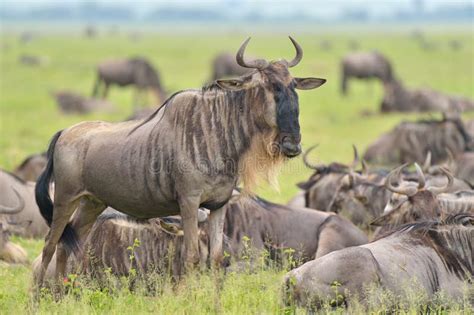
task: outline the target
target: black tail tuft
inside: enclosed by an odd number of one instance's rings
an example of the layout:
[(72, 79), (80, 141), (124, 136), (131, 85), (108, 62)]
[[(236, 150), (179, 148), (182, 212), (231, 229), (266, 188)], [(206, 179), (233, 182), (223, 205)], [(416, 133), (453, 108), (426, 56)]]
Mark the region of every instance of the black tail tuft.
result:
[[(49, 194), (49, 188), (53, 175), (54, 175), (53, 158), (55, 146), (58, 140), (61, 135), (62, 131), (58, 131), (53, 137), (51, 141), (47, 152), (48, 162), (44, 171), (38, 179), (35, 189), (35, 198), (41, 214), (49, 226), (51, 226), (53, 215), (53, 203)], [(72, 252), (76, 252), (80, 251), (80, 245), (76, 233), (69, 223), (65, 228), (60, 240), (65, 244), (68, 251)]]

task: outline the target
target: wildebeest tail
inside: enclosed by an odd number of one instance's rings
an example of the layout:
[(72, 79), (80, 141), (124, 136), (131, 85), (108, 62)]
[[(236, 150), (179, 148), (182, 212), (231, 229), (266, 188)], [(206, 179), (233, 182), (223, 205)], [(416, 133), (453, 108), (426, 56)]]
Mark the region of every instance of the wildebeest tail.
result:
[[(50, 143), (47, 153), (48, 162), (45, 169), (38, 179), (35, 189), (35, 198), (41, 214), (49, 226), (51, 226), (53, 215), (53, 203), (49, 194), (49, 189), (54, 173), (54, 163), (53, 158), (55, 146), (58, 140), (61, 135), (62, 131), (58, 131), (53, 137)], [(70, 224), (67, 224), (61, 237), (61, 241), (66, 245), (67, 251), (76, 252), (79, 250), (79, 243), (75, 232)]]

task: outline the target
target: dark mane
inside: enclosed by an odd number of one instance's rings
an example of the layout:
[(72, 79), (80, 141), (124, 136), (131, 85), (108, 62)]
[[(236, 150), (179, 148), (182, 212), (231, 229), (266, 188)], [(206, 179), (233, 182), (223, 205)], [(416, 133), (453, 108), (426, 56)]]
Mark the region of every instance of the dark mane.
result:
[(5, 173), (12, 177), (16, 180), (22, 184), (26, 184), (27, 182), (21, 178), (14, 174), (8, 171), (1, 169), (0, 170), (0, 171)]

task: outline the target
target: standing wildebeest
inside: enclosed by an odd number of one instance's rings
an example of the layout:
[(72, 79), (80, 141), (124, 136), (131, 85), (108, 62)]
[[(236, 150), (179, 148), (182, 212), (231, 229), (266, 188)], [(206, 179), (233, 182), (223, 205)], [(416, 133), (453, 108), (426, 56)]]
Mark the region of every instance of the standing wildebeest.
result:
[(392, 68), (390, 63), (387, 58), (377, 51), (371, 52), (362, 52), (350, 53), (343, 58), (341, 62), (341, 91), (345, 96), (348, 92), (348, 79), (352, 77), (363, 79), (377, 78), (383, 82), (388, 82), (393, 79)]
[(250, 72), (248, 68), (240, 66), (236, 61), (234, 54), (224, 52), (217, 55), (212, 61), (212, 71), (211, 82), (215, 80), (221, 79), (227, 77), (236, 77), (244, 75)]
[(465, 151), (469, 151), (473, 145), (471, 137), (467, 131), (461, 119), (449, 118), (445, 118), (441, 120), (422, 120), (415, 122), (402, 122), (391, 131), (383, 135), (368, 147), (364, 155), (364, 159), (375, 164), (381, 164), (390, 165), (415, 162), (423, 163), (429, 151), (431, 153), (432, 162), (437, 164), (445, 160), (448, 156), (447, 149), (455, 155)]
[[(31, 182), (26, 182), (14, 175), (0, 169), (0, 206), (5, 207), (16, 208), (19, 202), (23, 205), (23, 210), (19, 212), (6, 215), (9, 221), (24, 226), (24, 228), (16, 230), (20, 236), (25, 237), (34, 237), (32, 238), (44, 237), (48, 231), (48, 227), (45, 222), (35, 201), (35, 184)], [(27, 226), (26, 223), (32, 223)]]
[(44, 170), (46, 166), (47, 162), (46, 152), (43, 153), (30, 155), (17, 167), (15, 169), (13, 173), (20, 178), (25, 181), (29, 181), (36, 182), (37, 179)]
[[(375, 292), (368, 290), (372, 285), (379, 286), (397, 298), (396, 303), (402, 301), (415, 291), (424, 295), (427, 304), (438, 291), (459, 302), (466, 296), (465, 289), (470, 290), (474, 269), (473, 257), (474, 253), (474, 216), (462, 214), (449, 217), (442, 221), (427, 221), (403, 226), (383, 238), (365, 245), (342, 249), (305, 264), (289, 272), (285, 278), (285, 296), (287, 304), (293, 304), (313, 310), (328, 302), (333, 306), (345, 305), (349, 307), (358, 300), (367, 305), (367, 299)], [(385, 309), (393, 305), (382, 304)]]
[(113, 106), (112, 104), (103, 99), (87, 98), (77, 93), (71, 91), (63, 90), (56, 92), (52, 93), (52, 94), (56, 101), (58, 106), (63, 114), (69, 114), (76, 113), (81, 114), (85, 114), (91, 112), (95, 110), (110, 110)]
[[(165, 99), (165, 92), (162, 85), (159, 73), (148, 60), (142, 57), (134, 57), (136, 58), (124, 59), (113, 59), (104, 61), (97, 66), (97, 79), (94, 86), (93, 93), (94, 98), (100, 95), (103, 99), (107, 97), (109, 86), (115, 84), (119, 86), (123, 86), (134, 85), (137, 90), (134, 97), (134, 103), (139, 105), (141, 93), (151, 90), (157, 98), (157, 101), (160, 105)], [(103, 82), (104, 87), (102, 93), (99, 92), (100, 86)]]
[(349, 221), (333, 213), (324, 212), (301, 207), (291, 207), (272, 203), (257, 197), (247, 197), (240, 194), (232, 198), (226, 206), (226, 217), (224, 227), (224, 233), (227, 237), (231, 255), (238, 259), (246, 245), (243, 240), (245, 236), (249, 238), (250, 245), (258, 251), (268, 248), (272, 251), (274, 249), (293, 249), (295, 261), (304, 262), (325, 255), (330, 252), (347, 247), (360, 245), (368, 242), (367, 236)]
[[(135, 217), (144, 218), (182, 214), (187, 263), (192, 264), (198, 260), (198, 242), (197, 209), (202, 206), (210, 210), (210, 256), (215, 263), (221, 258), (224, 212), (222, 208), (231, 197), (233, 189), (240, 180), (249, 191), (259, 175), (272, 181), (275, 167), (286, 159), (300, 155), (299, 103), (295, 89), (311, 89), (321, 86), (326, 80), (314, 78), (293, 78), (287, 69), (298, 64), (302, 58), (302, 48), (290, 37), (297, 53), (292, 61), (281, 60), (269, 62), (262, 60), (244, 61), (244, 52), (250, 38), (240, 47), (236, 57), (240, 66), (256, 69), (247, 75), (236, 79), (220, 80), (200, 90), (187, 90), (175, 93), (165, 104), (146, 120), (117, 123), (95, 122), (84, 122), (59, 132), (53, 137), (48, 152), (48, 164), (36, 187), (36, 198), (42, 214), (51, 227), (43, 252), (42, 269), (39, 278), (40, 284), (57, 245), (58, 276), (63, 274), (69, 250), (81, 251), (74, 234), (87, 235), (99, 214), (108, 206)], [(49, 196), (48, 189), (53, 176), (55, 184), (54, 206)], [(68, 222), (78, 206), (71, 224)]]
[(442, 112), (459, 111), (467, 111), (474, 110), (474, 101), (459, 96), (447, 95), (431, 89), (426, 88), (416, 89), (408, 89), (404, 87), (401, 81), (395, 79), (388, 82), (384, 82), (384, 97), (381, 104), (381, 112), (391, 112), (395, 111), (402, 112), (417, 112), (438, 111)]

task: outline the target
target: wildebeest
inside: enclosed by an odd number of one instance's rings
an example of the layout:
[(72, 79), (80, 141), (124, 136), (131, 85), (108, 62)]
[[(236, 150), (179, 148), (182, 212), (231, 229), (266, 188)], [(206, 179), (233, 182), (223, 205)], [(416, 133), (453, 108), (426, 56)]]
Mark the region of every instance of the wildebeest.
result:
[(37, 36), (38, 35), (31, 31), (24, 31), (20, 34), (19, 40), (22, 44), (26, 44), (29, 43), (34, 40)]
[(272, 255), (274, 251), (281, 251), (285, 249), (294, 249), (294, 260), (301, 263), (324, 255), (328, 253), (342, 248), (368, 243), (367, 236), (349, 221), (335, 214), (301, 207), (291, 207), (272, 203), (258, 197), (249, 197), (237, 194), (226, 205), (226, 215), (224, 227), (224, 232), (226, 236), (231, 256), (238, 258), (245, 249), (244, 237), (248, 237), (250, 246), (258, 252), (267, 249)]
[(373, 51), (371, 52), (357, 52), (346, 55), (341, 62), (341, 91), (345, 96), (348, 92), (348, 80), (351, 78), (367, 79), (376, 78), (383, 82), (390, 82), (393, 78), (392, 67), (387, 58), (377, 51)]
[(456, 177), (464, 180), (469, 183), (474, 188), (474, 152), (470, 152), (464, 152), (459, 154), (455, 157), (453, 165), (450, 168), (453, 172)]
[(33, 182), (26, 182), (14, 175), (0, 169), (0, 205), (4, 208), (17, 208), (19, 204), (23, 204), (23, 210), (16, 213), (6, 214), (9, 211), (3, 211), (2, 216), (6, 216), (9, 221), (20, 226), (24, 227), (20, 229), (16, 229), (18, 235), (25, 237), (31, 237), (36, 238), (45, 236), (48, 230), (48, 227), (40, 213), (37, 205), (35, 201), (35, 196), (34, 192), (35, 186)]
[[(446, 185), (442, 186), (435, 186), (428, 183), (420, 167), (415, 163), (416, 171), (418, 175), (418, 182), (408, 182), (400, 180), (400, 174), (403, 168), (407, 166), (406, 164), (392, 170), (386, 179), (385, 184), (386, 188), (393, 193), (384, 210), (384, 214), (372, 222), (371, 224), (384, 227), (377, 232), (378, 235), (397, 226), (422, 220), (429, 220), (461, 212), (470, 213), (474, 216), (474, 198), (461, 198), (456, 195), (444, 195), (451, 187), (454, 183), (454, 177), (447, 169), (441, 168), (440, 171), (447, 177), (448, 181)], [(394, 181), (398, 183), (397, 187), (393, 185)]]
[(457, 96), (449, 95), (427, 88), (413, 89), (409, 89), (405, 87), (400, 80), (395, 79), (390, 81), (384, 82), (384, 97), (381, 104), (381, 112), (392, 112), (396, 111), (401, 112), (420, 112), (437, 111), (441, 112), (458, 111), (469, 111), (474, 109), (474, 101), (470, 100), (470, 99)]
[(20, 178), (25, 181), (30, 181), (35, 182), (39, 176), (43, 171), (47, 163), (47, 158), (45, 152), (37, 154), (33, 154), (27, 157), (20, 165), (16, 167), (13, 173)]
[[(175, 277), (181, 276), (184, 271), (184, 239), (181, 228), (182, 223), (179, 217), (154, 218), (146, 220), (136, 219), (116, 211), (110, 207), (98, 217), (89, 234), (82, 239), (84, 250), (79, 258), (69, 257), (66, 268), (68, 273), (89, 274), (97, 278), (103, 276), (108, 267), (114, 276), (128, 276), (132, 268), (136, 270), (137, 275), (142, 278), (153, 273), (170, 274)], [(206, 232), (206, 223), (204, 219), (200, 224), (199, 233), (199, 263), (205, 267), (208, 257), (208, 236)], [(33, 262), (33, 269), (35, 281), (39, 278), (41, 263), (41, 255)], [(46, 279), (54, 280), (56, 264), (54, 258), (48, 268)], [(132, 253), (135, 258), (130, 260)]]
[(328, 51), (332, 50), (332, 45), (331, 41), (327, 40), (328, 39), (324, 39), (319, 42), (319, 48), (323, 51)]
[(461, 49), (462, 49), (463, 45), (461, 41), (456, 39), (451, 39), (453, 40), (450, 40), (448, 44), (449, 44), (449, 46), (453, 51), (457, 51)]
[[(417, 292), (418, 300), (423, 298), (427, 304), (434, 295), (441, 292), (447, 297), (459, 302), (467, 295), (474, 270), (473, 258), (474, 216), (463, 214), (448, 217), (442, 221), (435, 220), (404, 225), (383, 238), (368, 244), (344, 249), (334, 252), (305, 264), (289, 272), (285, 278), (285, 302), (314, 310), (327, 302), (333, 306), (345, 305), (349, 307), (358, 300), (367, 305), (369, 297), (376, 294), (374, 286), (390, 292), (392, 296), (396, 297), (396, 301), (380, 300), (385, 309), (396, 307), (396, 303), (403, 302), (413, 291)], [(395, 305), (388, 305), (391, 301)]]
[(230, 53), (224, 52), (217, 55), (212, 61), (212, 69), (211, 82), (215, 80), (224, 78), (229, 77), (238, 77), (250, 73), (251, 69), (240, 66), (236, 61), (234, 55)]
[[(204, 207), (211, 210), (209, 221), (210, 251), (212, 261), (218, 262), (221, 258), (224, 212), (222, 208), (231, 197), (233, 189), (238, 182), (242, 182), (245, 189), (250, 190), (260, 174), (271, 181), (276, 166), (286, 159), (299, 155), (301, 151), (301, 139), (298, 116), (299, 104), (295, 89), (311, 89), (321, 86), (326, 80), (315, 78), (293, 78), (288, 70), (302, 60), (302, 48), (290, 37), (297, 53), (295, 59), (268, 62), (262, 59), (246, 61), (243, 54), (250, 38), (239, 49), (236, 58), (240, 66), (256, 69), (247, 75), (236, 79), (220, 80), (200, 90), (186, 90), (173, 94), (165, 104), (146, 120), (117, 123), (95, 122), (84, 122), (54, 134), (48, 150), (48, 164), (36, 187), (36, 198), (42, 214), (51, 227), (43, 252), (42, 269), (39, 278), (40, 283), (57, 245), (58, 276), (64, 274), (65, 262), (70, 251), (81, 251), (74, 234), (87, 235), (99, 214), (108, 206), (135, 217), (144, 218), (181, 214), (183, 221), (187, 265), (198, 262), (198, 243), (197, 208)], [(48, 188), (53, 176), (55, 184), (54, 206), (49, 196)], [(78, 206), (71, 224), (68, 222)]]
[(84, 36), (87, 38), (94, 38), (96, 37), (98, 32), (96, 27), (92, 25), (87, 25), (84, 30)]
[[(121, 59), (111, 59), (101, 62), (97, 67), (97, 77), (93, 91), (93, 97), (99, 97), (106, 98), (107, 96), (110, 85), (117, 85), (123, 87), (123, 86), (134, 85), (137, 90), (136, 90), (134, 98), (134, 104), (139, 104), (143, 101), (140, 99), (142, 94), (150, 90), (154, 93), (158, 103), (161, 104), (165, 100), (166, 94), (161, 81), (159, 73), (153, 66), (150, 61), (143, 57), (133, 57), (135, 58)], [(102, 84), (103, 86), (102, 91), (99, 91)]]
[(31, 66), (39, 66), (46, 63), (47, 61), (47, 59), (43, 57), (32, 55), (23, 54), (19, 56), (19, 61), (22, 65)]
[(374, 164), (391, 165), (416, 162), (422, 164), (430, 151), (433, 164), (438, 164), (447, 159), (449, 149), (454, 155), (471, 150), (473, 143), (471, 137), (467, 131), (461, 119), (457, 118), (448, 118), (446, 117), (441, 120), (421, 120), (414, 122), (402, 122), (389, 132), (384, 134), (368, 147), (364, 155), (365, 160)]
[(8, 228), (4, 227), (4, 223), (0, 222), (0, 262), (4, 262), (8, 264), (24, 264), (28, 263), (27, 252), (20, 246), (11, 242), (9, 239), (10, 232)]
[(91, 98), (87, 98), (75, 92), (63, 90), (52, 93), (52, 94), (56, 101), (58, 106), (62, 113), (67, 114), (71, 114), (75, 113), (82, 114), (86, 114), (96, 110), (104, 110), (106, 111), (111, 109), (113, 105), (105, 100), (101, 99)]

